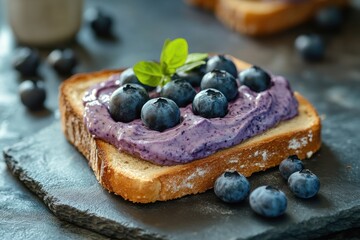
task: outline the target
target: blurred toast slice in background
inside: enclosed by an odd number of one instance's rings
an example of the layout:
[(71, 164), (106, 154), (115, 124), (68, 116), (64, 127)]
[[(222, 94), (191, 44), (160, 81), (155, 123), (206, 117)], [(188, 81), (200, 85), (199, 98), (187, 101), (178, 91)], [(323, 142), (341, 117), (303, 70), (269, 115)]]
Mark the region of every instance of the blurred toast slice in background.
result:
[(310, 0), (300, 1), (297, 3), (292, 3), (284, 1), (272, 1), (250, 0), (186, 0), (189, 4), (209, 10), (213, 10), (218, 19), (231, 28), (239, 32), (255, 36), (268, 35), (282, 31), (298, 25), (311, 19), (319, 9), (329, 6), (334, 6), (343, 7), (348, 4), (348, 0)]

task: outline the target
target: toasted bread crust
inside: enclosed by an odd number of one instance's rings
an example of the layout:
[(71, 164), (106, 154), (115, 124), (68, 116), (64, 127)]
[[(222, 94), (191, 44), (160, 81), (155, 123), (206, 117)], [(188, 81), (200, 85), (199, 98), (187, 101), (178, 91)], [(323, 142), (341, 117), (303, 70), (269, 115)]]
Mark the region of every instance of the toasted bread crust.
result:
[(344, 6), (348, 4), (348, 0), (312, 0), (294, 4), (278, 1), (280, 2), (265, 1), (261, 2), (257, 1), (241, 0), (217, 0), (213, 1), (201, 0), (188, 0), (189, 3), (202, 8), (214, 10), (216, 15), (224, 24), (237, 31), (250, 35), (257, 36), (273, 34), (295, 26), (307, 21), (320, 9), (326, 6), (334, 5), (337, 6)]
[[(95, 83), (103, 81), (113, 74), (121, 72), (119, 70), (75, 75), (61, 85), (60, 90), (60, 106), (62, 128), (67, 139), (86, 157), (98, 180), (106, 189), (132, 202), (147, 203), (157, 201), (164, 201), (181, 197), (186, 195), (200, 193), (212, 188), (215, 180), (225, 170), (234, 169), (249, 177), (254, 172), (262, 171), (278, 165), (283, 159), (290, 155), (296, 154), (302, 159), (309, 157), (320, 148), (321, 143), (320, 134), (321, 125), (320, 120), (313, 106), (304, 98), (300, 95), (296, 94), (299, 104), (300, 116), (294, 118), (312, 119), (311, 123), (295, 131), (289, 127), (289, 131), (277, 133), (279, 126), (269, 130), (238, 145), (220, 151), (210, 156), (187, 164), (172, 166), (158, 166), (135, 157), (123, 152), (119, 152), (115, 147), (99, 139), (94, 138), (88, 131), (83, 121), (83, 114), (82, 97), (87, 88)], [(235, 59), (233, 59), (239, 70), (250, 65)], [(292, 121), (297, 121), (293, 119), (281, 124), (283, 129), (286, 124), (291, 125)], [(137, 166), (133, 169), (134, 174), (130, 171), (132, 165)], [(143, 170), (144, 176), (136, 175)], [(152, 174), (147, 174), (150, 168)]]

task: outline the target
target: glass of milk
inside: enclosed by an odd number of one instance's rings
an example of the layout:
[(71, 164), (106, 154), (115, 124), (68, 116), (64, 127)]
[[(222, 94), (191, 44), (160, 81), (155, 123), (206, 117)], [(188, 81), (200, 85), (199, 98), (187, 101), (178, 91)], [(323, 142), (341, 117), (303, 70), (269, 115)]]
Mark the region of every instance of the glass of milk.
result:
[(73, 39), (78, 31), (81, 25), (83, 5), (83, 0), (6, 0), (6, 8), (9, 22), (15, 36), (19, 43), (35, 46), (44, 47), (57, 45)]

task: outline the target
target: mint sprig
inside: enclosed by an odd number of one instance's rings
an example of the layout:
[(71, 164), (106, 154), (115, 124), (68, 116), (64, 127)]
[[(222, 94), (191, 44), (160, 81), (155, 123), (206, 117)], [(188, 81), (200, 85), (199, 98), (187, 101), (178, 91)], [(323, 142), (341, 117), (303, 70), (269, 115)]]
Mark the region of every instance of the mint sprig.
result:
[(208, 57), (208, 55), (203, 53), (188, 53), (188, 44), (186, 40), (182, 38), (178, 38), (173, 40), (167, 39), (165, 40), (160, 57), (160, 62), (144, 61), (140, 61), (133, 67), (135, 74), (141, 83), (152, 87), (163, 86), (167, 83), (171, 81), (171, 77), (176, 73), (182, 72), (186, 72), (195, 68), (205, 63), (204, 59)]

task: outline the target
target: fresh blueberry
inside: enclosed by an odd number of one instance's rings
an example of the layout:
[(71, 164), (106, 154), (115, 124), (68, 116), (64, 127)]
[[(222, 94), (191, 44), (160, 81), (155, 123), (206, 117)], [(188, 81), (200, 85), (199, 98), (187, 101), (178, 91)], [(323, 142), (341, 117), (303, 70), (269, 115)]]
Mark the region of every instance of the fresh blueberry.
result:
[(288, 180), (288, 184), (290, 189), (297, 197), (302, 198), (310, 198), (316, 195), (318, 192), (320, 188), (320, 182), (317, 176), (307, 169), (303, 169), (303, 170), (291, 174)]
[(43, 108), (44, 102), (46, 98), (46, 93), (43, 82), (41, 81), (34, 82), (30, 80), (26, 80), (19, 85), (19, 89), (20, 99), (23, 104), (24, 105), (30, 110), (34, 111), (36, 110), (40, 110)]
[(144, 88), (137, 84), (125, 84), (114, 91), (110, 98), (109, 111), (112, 118), (116, 121), (125, 122), (129, 122), (135, 119), (140, 118), (141, 109), (145, 103), (149, 100), (148, 94)]
[(112, 17), (108, 15), (100, 9), (98, 8), (92, 8), (88, 10), (87, 10), (85, 14), (85, 19), (86, 17), (87, 22), (89, 22), (90, 26), (96, 35), (104, 37), (109, 36), (111, 35), (111, 31), (113, 23), (113, 21)]
[(192, 104), (192, 110), (195, 115), (199, 115), (205, 118), (212, 118), (223, 117), (227, 114), (228, 110), (228, 102), (224, 94), (219, 91), (215, 89), (209, 89), (203, 90), (196, 94)]
[(256, 66), (253, 66), (249, 68), (240, 72), (239, 77), (240, 84), (244, 85), (250, 88), (252, 91), (257, 92), (261, 92), (266, 90), (270, 88), (271, 86), (271, 76), (265, 71), (261, 68)]
[(13, 62), (13, 67), (23, 75), (26, 76), (33, 76), (37, 75), (37, 70), (39, 66), (40, 62), (40, 58), (38, 52), (35, 50), (25, 47), (17, 50), (14, 57)]
[(238, 88), (236, 80), (232, 75), (227, 72), (223, 70), (214, 70), (205, 74), (201, 82), (201, 88), (202, 90), (210, 88), (213, 88), (218, 90), (223, 93), (226, 97), (228, 101), (235, 99), (238, 93)]
[(50, 64), (56, 71), (57, 72), (62, 75), (68, 75), (72, 74), (74, 69), (77, 64), (77, 59), (73, 50), (68, 48), (67, 49), (60, 50), (62, 49), (56, 49), (51, 52), (48, 57), (48, 61)]
[(184, 107), (188, 105), (188, 104), (192, 102), (196, 94), (196, 92), (189, 82), (187, 82), (181, 79), (177, 79), (169, 82), (162, 88), (160, 95), (165, 98), (168, 98), (172, 100), (180, 107)]
[(253, 210), (260, 215), (267, 217), (276, 217), (282, 215), (285, 211), (287, 207), (287, 200), (286, 196), (283, 192), (276, 188), (271, 186), (262, 186), (255, 189), (250, 195), (249, 199), (250, 205)]
[(193, 87), (197, 87), (200, 86), (201, 81), (203, 77), (206, 73), (206, 62), (208, 61), (208, 58), (204, 60), (205, 62), (205, 64), (200, 65), (200, 66), (195, 68), (191, 70), (190, 71), (177, 73), (173, 75), (172, 80), (178, 79), (182, 79), (190, 83)]
[(312, 35), (301, 35), (297, 37), (295, 42), (295, 46), (297, 50), (304, 59), (310, 61), (314, 61), (321, 60), (324, 56), (325, 50), (325, 46), (323, 40), (319, 35), (314, 34)]
[(193, 70), (191, 71), (196, 71), (203, 75), (204, 75), (208, 72), (206, 71), (207, 67), (207, 63), (209, 59), (210, 58), (207, 58), (202, 61), (206, 62)]
[(236, 171), (227, 171), (220, 175), (215, 182), (214, 189), (214, 191), (217, 197), (219, 197), (222, 201), (230, 203), (234, 203), (239, 202), (243, 200), (249, 195), (250, 189), (250, 185), (246, 177), (245, 177), (241, 174), (240, 174)]
[(291, 174), (295, 172), (300, 171), (304, 168), (303, 162), (295, 155), (292, 155), (282, 161), (279, 166), (279, 171), (283, 178), (287, 180)]
[(343, 22), (343, 15), (341, 11), (338, 7), (332, 6), (319, 10), (315, 16), (315, 20), (317, 24), (321, 29), (328, 30), (338, 30), (342, 24)]
[(141, 118), (143, 122), (149, 129), (159, 131), (161, 132), (167, 129), (175, 126), (180, 123), (180, 110), (176, 103), (173, 100), (161, 97), (152, 99), (145, 103), (141, 111)]
[(236, 78), (238, 74), (237, 69), (235, 65), (232, 60), (228, 58), (223, 55), (215, 55), (217, 56), (213, 56), (208, 59), (206, 68), (206, 72), (210, 72), (216, 69), (221, 70), (223, 70), (229, 73), (235, 78)]
[(190, 72), (186, 72), (178, 73), (173, 75), (172, 80), (181, 79), (186, 81), (190, 83), (193, 87), (197, 87), (200, 86), (201, 81), (204, 75), (204, 74), (200, 73), (202, 72), (196, 71), (188, 71)]
[(138, 84), (145, 88), (147, 91), (151, 91), (155, 89), (155, 88), (141, 83), (136, 76), (133, 70), (133, 68), (128, 68), (120, 74), (120, 79), (119, 77), (120, 85), (123, 85), (127, 83), (131, 83)]

